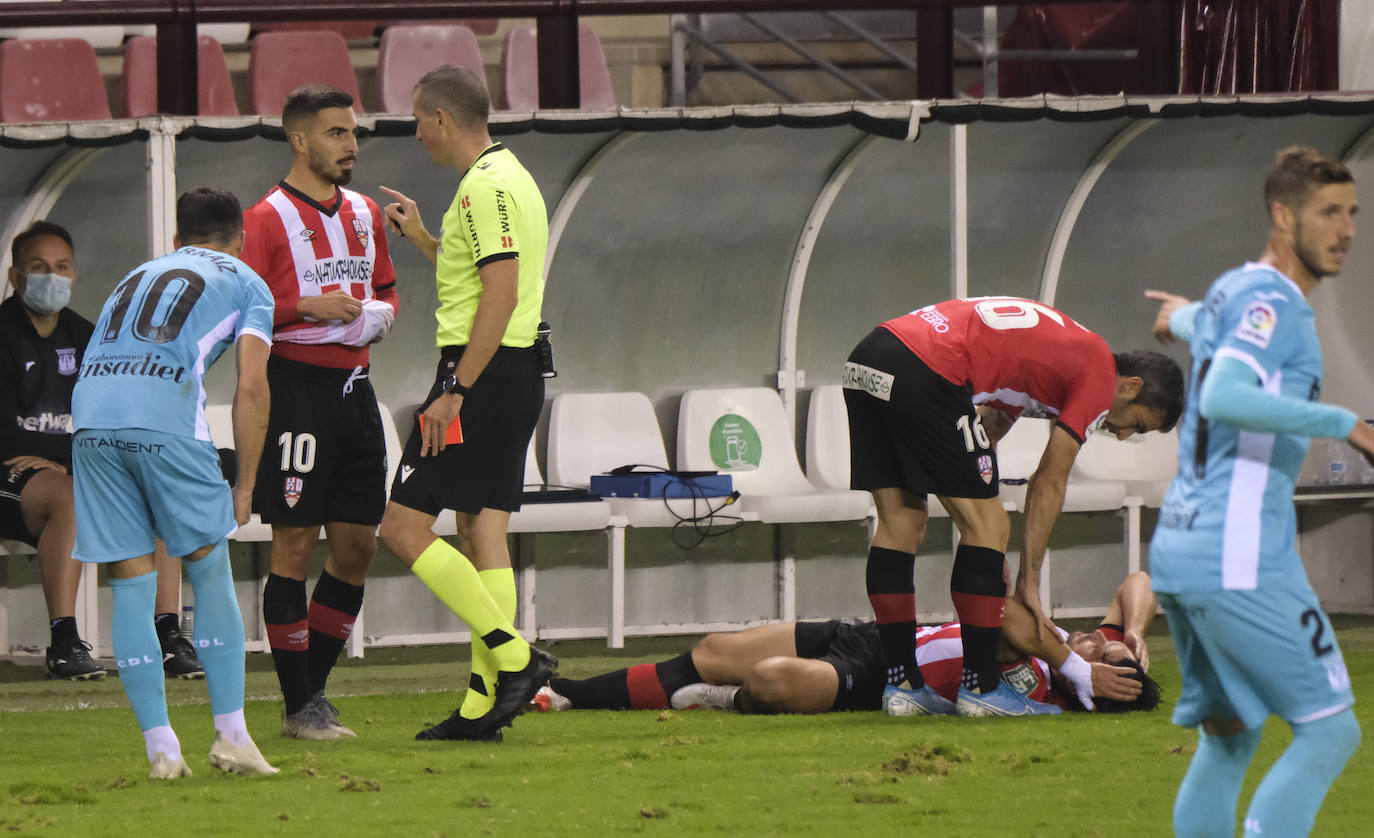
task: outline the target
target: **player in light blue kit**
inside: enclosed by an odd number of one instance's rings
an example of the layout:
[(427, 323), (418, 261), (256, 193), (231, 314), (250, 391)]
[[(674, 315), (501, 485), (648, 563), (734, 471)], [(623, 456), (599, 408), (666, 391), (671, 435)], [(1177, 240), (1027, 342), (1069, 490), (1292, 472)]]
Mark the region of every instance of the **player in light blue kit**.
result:
[(1374, 452), (1374, 431), (1345, 408), (1318, 403), (1323, 366), (1313, 311), (1306, 299), (1322, 278), (1339, 272), (1354, 237), (1357, 206), (1352, 175), (1342, 164), (1304, 146), (1282, 150), (1265, 183), (1265, 200), (1273, 225), (1262, 258), (1218, 277), (1200, 303), (1157, 290), (1146, 295), (1163, 303), (1153, 329), (1161, 341), (1189, 340), (1192, 357), (1189, 398), (1180, 429), (1180, 471), (1168, 491), (1151, 546), (1152, 584), (1166, 612), (1185, 682), (1172, 719), (1179, 726), (1201, 727), (1197, 749), (1174, 804), (1173, 821), (1177, 836), (1233, 836), (1241, 785), (1269, 714), (1289, 722), (1294, 739), (1255, 791), (1244, 820), (1244, 835), (1290, 838), (1309, 834), (1322, 799), (1360, 742), (1349, 679), (1331, 625), (1309, 583), (1295, 546), (1296, 520), (1292, 492), (1310, 437), (1346, 439), (1368, 457)]
[[(193, 636), (209, 686), (215, 734), (208, 761), (218, 769), (238, 773), (278, 773), (264, 759), (246, 730), (244, 718), (244, 633), (230, 572), (227, 536), (247, 520), (266, 428), (269, 402), (266, 367), (273, 325), (273, 296), (259, 276), (235, 257), (243, 245), (242, 213), (236, 197), (226, 192), (198, 188), (177, 200), (177, 251), (139, 266), (120, 282), (106, 302), (86, 351), (73, 396), (76, 559), (108, 564), (113, 599), (112, 640), (122, 684), (144, 736), (153, 779), (173, 779), (191, 774), (167, 715), (160, 649), (152, 620), (156, 581), (152, 552), (159, 536), (172, 556), (184, 556), (198, 611)], [(205, 419), (204, 373), (231, 343), (237, 349), (238, 379), (232, 412), (239, 473), (232, 493), (224, 479)]]

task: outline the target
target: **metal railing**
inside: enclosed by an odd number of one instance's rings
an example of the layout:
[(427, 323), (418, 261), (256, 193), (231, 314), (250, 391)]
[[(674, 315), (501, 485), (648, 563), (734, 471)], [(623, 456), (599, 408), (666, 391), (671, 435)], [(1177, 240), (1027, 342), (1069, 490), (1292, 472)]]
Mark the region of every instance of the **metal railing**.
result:
[[(25, 2), (0, 5), (0, 23), (6, 26), (156, 25), (158, 42), (159, 111), (169, 114), (194, 114), (197, 107), (197, 66), (196, 23), (358, 20), (389, 21), (416, 17), (451, 18), (536, 17), (538, 33), (540, 108), (576, 108), (579, 104), (578, 16), (833, 11), (843, 0), (370, 0), (361, 3), (354, 0), (86, 0), (82, 2)], [(981, 7), (987, 0), (858, 0), (865, 10), (912, 10), (916, 17), (917, 98), (947, 98), (953, 96), (953, 10), (957, 7)], [(1159, 54), (1158, 79), (1151, 86), (1163, 92), (1177, 89), (1177, 64), (1169, 58), (1174, 45), (1172, 13), (1178, 0), (1140, 0), (1141, 55)], [(1004, 5), (1025, 5), (1035, 0), (1004, 0)], [(1081, 3), (1095, 0), (1055, 0), (1061, 3)]]

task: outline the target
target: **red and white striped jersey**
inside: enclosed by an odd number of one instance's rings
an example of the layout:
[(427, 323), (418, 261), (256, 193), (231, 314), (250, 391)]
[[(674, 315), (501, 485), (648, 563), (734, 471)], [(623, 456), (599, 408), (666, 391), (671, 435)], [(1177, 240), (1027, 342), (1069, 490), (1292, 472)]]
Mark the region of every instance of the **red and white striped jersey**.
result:
[(290, 341), (289, 332), (320, 325), (301, 316), (296, 309), (301, 298), (342, 290), (361, 300), (379, 299), (399, 311), (394, 269), (389, 256), (383, 217), (378, 205), (365, 195), (339, 187), (332, 205), (324, 206), (283, 182), (277, 185), (244, 214), (246, 239), (241, 259), (261, 275), (273, 293), (276, 305), (272, 354), (324, 367), (349, 368), (368, 365), (369, 346), (352, 346), (339, 343), (313, 344)]
[[(962, 675), (962, 644), (960, 623), (954, 622), (918, 628), (916, 658), (922, 676), (927, 684), (938, 693), (951, 701), (956, 701)], [(999, 663), (1003, 678), (1015, 689), (1036, 701), (1067, 707), (1070, 699), (1055, 689), (1050, 677), (1050, 668), (1046, 662), (1037, 658), (1025, 657), (1012, 661)]]
[(952, 300), (931, 305), (881, 324), (937, 374), (956, 385), (972, 387), (974, 404), (988, 404), (1015, 418), (1019, 416), (1054, 419), (1082, 442), (1087, 431), (1111, 406), (1115, 388), (1115, 360), (1105, 341), (1066, 315), (1042, 303), (1011, 297), (989, 297)]

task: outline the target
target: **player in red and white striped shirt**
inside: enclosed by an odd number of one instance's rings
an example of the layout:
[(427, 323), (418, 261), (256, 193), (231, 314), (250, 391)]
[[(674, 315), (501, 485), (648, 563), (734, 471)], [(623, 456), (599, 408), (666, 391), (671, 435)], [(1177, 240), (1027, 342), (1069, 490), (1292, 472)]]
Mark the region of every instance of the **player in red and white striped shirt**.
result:
[[(376, 529), (385, 507), (385, 443), (375, 395), (368, 379), (370, 346), (387, 335), (398, 312), (398, 297), (381, 213), (375, 201), (347, 188), (358, 151), (352, 96), (325, 85), (304, 85), (287, 96), (282, 121), (292, 153), (291, 173), (244, 215), (246, 239), (242, 259), (264, 277), (275, 298), (274, 338), (268, 371), (272, 399), (271, 416), (254, 499), (254, 508), (272, 528), (271, 570), (264, 589), (263, 615), (284, 700), (282, 734), (303, 739), (335, 739), (353, 735), (324, 696), (325, 682), (361, 610), (365, 575), (376, 549)], [(307, 606), (305, 578), (323, 525), (331, 552)]]
[[(885, 682), (881, 645), (874, 623), (851, 624), (835, 621), (779, 624), (707, 636), (692, 651), (661, 663), (640, 665), (583, 680), (555, 678), (535, 698), (540, 710), (589, 709), (729, 709), (755, 713), (815, 713), (846, 710), (877, 710), (882, 705)], [(1157, 608), (1147, 574), (1137, 571), (1120, 585), (1100, 626), (1092, 632), (1037, 634), (1034, 616), (1011, 600), (997, 656), (1001, 679), (1023, 695), (1067, 709), (1150, 710), (1159, 703), (1158, 685), (1143, 674), (1150, 661), (1143, 634)], [(961, 683), (963, 650), (959, 622), (923, 627), (916, 631), (917, 659), (926, 683), (952, 701)]]

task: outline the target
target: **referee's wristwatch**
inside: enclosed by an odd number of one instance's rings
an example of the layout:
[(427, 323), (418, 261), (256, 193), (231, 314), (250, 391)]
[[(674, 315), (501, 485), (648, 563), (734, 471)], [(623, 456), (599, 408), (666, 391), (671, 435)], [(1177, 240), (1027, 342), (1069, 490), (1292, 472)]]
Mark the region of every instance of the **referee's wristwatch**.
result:
[(443, 379), (440, 383), (441, 389), (446, 393), (451, 393), (466, 397), (470, 393), (470, 388), (460, 383), (454, 374), (450, 374)]

